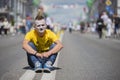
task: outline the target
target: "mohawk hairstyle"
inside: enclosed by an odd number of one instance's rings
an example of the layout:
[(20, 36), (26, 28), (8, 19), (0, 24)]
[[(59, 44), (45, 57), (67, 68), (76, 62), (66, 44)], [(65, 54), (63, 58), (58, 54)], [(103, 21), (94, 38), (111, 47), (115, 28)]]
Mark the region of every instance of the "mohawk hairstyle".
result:
[(45, 16), (44, 16), (42, 11), (38, 11), (37, 16), (36, 15), (35, 20), (38, 20), (45, 19)]

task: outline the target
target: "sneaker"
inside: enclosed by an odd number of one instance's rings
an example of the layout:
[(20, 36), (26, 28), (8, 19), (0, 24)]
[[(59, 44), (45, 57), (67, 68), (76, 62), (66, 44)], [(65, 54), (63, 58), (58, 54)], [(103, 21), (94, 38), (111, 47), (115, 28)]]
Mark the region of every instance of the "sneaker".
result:
[(48, 73), (52, 72), (51, 71), (52, 65), (51, 67), (52, 63), (51, 61), (47, 61), (44, 66), (44, 72)]
[(35, 69), (34, 69), (36, 73), (39, 73), (40, 72), (41, 74), (42, 70), (42, 65), (38, 60), (35, 64)]

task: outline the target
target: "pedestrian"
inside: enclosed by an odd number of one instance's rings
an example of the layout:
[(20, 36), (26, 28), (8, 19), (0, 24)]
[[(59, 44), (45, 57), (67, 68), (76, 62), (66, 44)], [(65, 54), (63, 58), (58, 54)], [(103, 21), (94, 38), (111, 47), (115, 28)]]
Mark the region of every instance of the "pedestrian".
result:
[(26, 33), (29, 32), (32, 27), (32, 20), (30, 16), (28, 15), (26, 18), (25, 23), (26, 21), (25, 27), (26, 25), (25, 29), (26, 27)]
[(97, 31), (100, 39), (101, 38), (102, 38), (103, 33), (102, 30), (104, 27), (104, 22), (102, 18), (101, 19), (101, 14), (97, 20), (96, 25), (97, 23)]
[(55, 33), (48, 29), (45, 28), (47, 27), (45, 17), (40, 13), (42, 12), (38, 12), (37, 16), (36, 16), (34, 24), (34, 28), (27, 33), (24, 38), (22, 46), (23, 46), (23, 48), (27, 53), (28, 60), (28, 64), (33, 68), (34, 68), (35, 72), (42, 72), (42, 71), (46, 72), (50, 72), (53, 67), (53, 65), (57, 56), (58, 53), (63, 47), (62, 43), (60, 42)]
[(2, 31), (4, 31), (4, 23), (3, 25), (4, 18), (2, 17), (0, 17), (0, 38), (2, 35)]
[(8, 18), (4, 18), (3, 24), (4, 26), (4, 34), (7, 35), (8, 35), (8, 32), (10, 28), (10, 25), (7, 19)]
[(112, 25), (113, 25), (112, 21), (110, 17), (108, 17), (106, 26), (107, 28), (107, 33), (106, 38), (110, 38), (112, 33)]
[(54, 31), (53, 23), (51, 18), (50, 17), (46, 17), (46, 19), (47, 29), (49, 29), (53, 31)]
[(114, 14), (113, 17), (113, 21), (115, 25), (114, 28), (114, 34), (117, 35), (118, 33), (118, 31), (120, 27), (119, 24), (120, 26), (120, 17), (116, 14)]
[(107, 12), (102, 12), (101, 19), (103, 19), (104, 25), (105, 25), (102, 31), (103, 31), (103, 36), (106, 37), (107, 35), (107, 24), (108, 16)]
[(72, 29), (73, 25), (72, 21), (69, 21), (68, 27), (69, 29), (69, 33), (72, 33)]

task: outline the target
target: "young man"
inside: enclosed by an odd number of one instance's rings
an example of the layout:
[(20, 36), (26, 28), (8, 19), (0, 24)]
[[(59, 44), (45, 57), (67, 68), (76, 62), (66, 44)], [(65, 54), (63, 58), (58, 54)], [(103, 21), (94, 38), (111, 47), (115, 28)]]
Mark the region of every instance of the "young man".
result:
[(60, 51), (63, 47), (62, 43), (59, 40), (55, 34), (51, 31), (47, 29), (46, 28), (47, 24), (46, 26), (46, 22), (44, 16), (43, 17), (41, 13), (38, 13), (38, 14), (35, 19), (35, 22), (34, 29), (30, 31), (26, 34), (24, 39), (23, 42), (23, 49), (27, 52), (28, 60), (28, 64), (37, 72), (41, 72), (43, 70), (46, 72), (50, 72), (53, 64), (54, 64), (55, 60), (57, 56), (58, 51)]
[(103, 31), (104, 26), (104, 22), (102, 18), (101, 19), (101, 15), (99, 15), (99, 17), (96, 22), (97, 27), (97, 31), (100, 39), (102, 38), (103, 34), (102, 29)]

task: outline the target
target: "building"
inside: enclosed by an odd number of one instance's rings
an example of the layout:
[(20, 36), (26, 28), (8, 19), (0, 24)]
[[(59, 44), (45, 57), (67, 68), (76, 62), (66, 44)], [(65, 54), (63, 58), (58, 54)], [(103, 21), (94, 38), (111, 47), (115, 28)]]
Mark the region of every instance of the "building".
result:
[[(89, 14), (88, 12), (89, 16), (88, 14), (90, 22), (92, 20), (96, 20), (98, 18), (99, 14), (100, 14), (104, 11), (108, 13), (108, 15), (112, 16), (114, 14), (118, 13), (118, 8), (120, 10), (120, 5), (120, 4), (117, 4), (119, 2), (120, 3), (120, 1), (118, 0), (92, 0), (93, 2), (90, 8), (88, 5), (89, 9)], [(117, 8), (118, 5), (119, 7)], [(120, 11), (119, 12), (120, 15)]]
[(117, 0), (117, 12), (120, 17), (120, 0)]
[(36, 11), (37, 13), (37, 7), (40, 5), (37, 5), (37, 6), (33, 4), (33, 1), (35, 0), (0, 0), (0, 17), (3, 16), (7, 18), (9, 22), (12, 18), (13, 19), (16, 21), (22, 20), (21, 19), (26, 17), (26, 15), (34, 16), (33, 15)]

